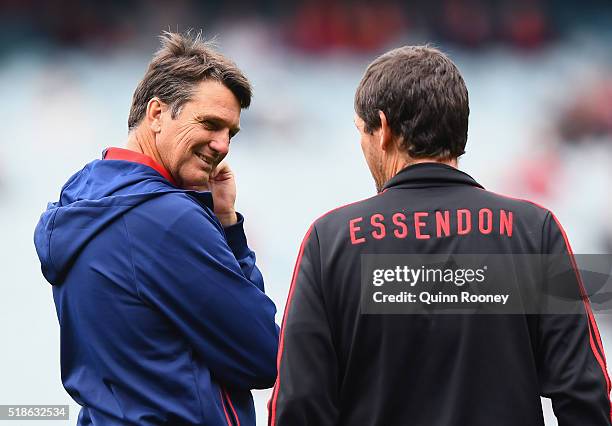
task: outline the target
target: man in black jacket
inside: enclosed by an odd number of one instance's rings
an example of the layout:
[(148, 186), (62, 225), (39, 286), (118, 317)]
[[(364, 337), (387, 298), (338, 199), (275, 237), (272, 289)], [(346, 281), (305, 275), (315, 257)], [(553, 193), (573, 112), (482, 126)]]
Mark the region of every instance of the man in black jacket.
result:
[[(550, 397), (560, 425), (611, 425), (610, 385), (600, 336), (565, 233), (552, 213), (539, 205), (490, 193), (468, 175), (457, 169), (457, 158), (465, 152), (469, 111), (466, 85), (455, 65), (442, 53), (430, 47), (402, 47), (380, 56), (368, 67), (355, 95), (356, 122), (363, 151), (376, 184), (378, 195), (331, 211), (313, 223), (308, 231), (300, 249), (285, 310), (278, 357), (279, 374), (270, 404), (270, 425), (439, 426), (544, 425), (540, 396)], [(444, 267), (451, 272), (450, 287), (438, 286), (439, 292), (427, 291), (428, 263), (384, 269), (371, 269), (372, 255), (391, 263), (411, 255), (434, 256), (442, 254), (461, 255), (492, 255), (504, 256), (496, 279), (488, 279), (480, 287), (482, 294), (469, 294), (476, 286), (459, 287), (468, 272), (447, 262)], [(573, 274), (556, 274), (554, 261), (534, 262), (542, 254), (564, 259)], [(563, 287), (576, 303), (561, 309), (553, 295)], [(484, 267), (471, 272), (472, 279), (489, 274)], [(452, 292), (449, 287), (469, 289), (465, 301), (462, 292)], [(462, 311), (470, 302), (475, 307)]]

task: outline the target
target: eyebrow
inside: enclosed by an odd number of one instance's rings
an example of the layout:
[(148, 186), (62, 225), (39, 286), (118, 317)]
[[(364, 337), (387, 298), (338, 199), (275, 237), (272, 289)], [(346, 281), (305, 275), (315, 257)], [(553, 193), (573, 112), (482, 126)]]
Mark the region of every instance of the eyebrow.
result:
[[(218, 116), (214, 115), (196, 115), (195, 119), (199, 122), (201, 123), (207, 121), (209, 121), (219, 125), (226, 126), (227, 128), (227, 122), (222, 118)], [(230, 137), (231, 137), (235, 136), (240, 130), (240, 128), (241, 127), (238, 126), (230, 128)]]

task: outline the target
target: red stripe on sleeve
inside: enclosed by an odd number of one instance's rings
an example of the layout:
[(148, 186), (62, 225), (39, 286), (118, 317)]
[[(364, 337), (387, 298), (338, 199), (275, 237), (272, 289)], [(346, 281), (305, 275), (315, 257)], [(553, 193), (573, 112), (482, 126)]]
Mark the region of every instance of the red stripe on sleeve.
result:
[(280, 367), (284, 343), (284, 333), (287, 315), (290, 307), (301, 262), (306, 243), (310, 236), (313, 226), (311, 225), (306, 234), (302, 242), (296, 262), (293, 273), (291, 284), (287, 301), (284, 311), (283, 318), (284, 318), (281, 330), (279, 344), (277, 359), (277, 378), (273, 393), (271, 407), (271, 421), (270, 425), (274, 426), (276, 421), (276, 409), (279, 387), (280, 389)]
[(230, 405), (230, 407), (234, 416), (234, 418), (236, 419), (237, 425), (235, 426), (240, 426), (240, 421), (238, 416), (236, 412), (230, 397), (227, 391), (224, 388), (224, 392), (227, 399)]
[(229, 418), (229, 416), (225, 406), (223, 394), (221, 390), (220, 391), (221, 401), (223, 409), (228, 426), (232, 426), (232, 424)]
[[(560, 230), (564, 239), (565, 243), (580, 290), (586, 314), (588, 318), (589, 332), (589, 340), (592, 351), (603, 373), (606, 383), (607, 395), (610, 406), (610, 418), (612, 422), (612, 403), (610, 403), (610, 397), (611, 385), (609, 376), (607, 370), (607, 366), (603, 346), (597, 325), (591, 308), (589, 299), (570, 244), (566, 232), (554, 214), (550, 212)], [(594, 334), (596, 341), (592, 338)]]

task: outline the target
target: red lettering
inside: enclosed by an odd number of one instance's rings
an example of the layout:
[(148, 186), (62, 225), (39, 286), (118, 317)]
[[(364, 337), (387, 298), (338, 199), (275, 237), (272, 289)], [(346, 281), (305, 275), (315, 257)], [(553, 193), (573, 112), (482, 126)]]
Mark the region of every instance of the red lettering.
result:
[(505, 210), (500, 210), (500, 235), (506, 234), (508, 237), (512, 237), (513, 227), (513, 211), (506, 212)]
[(374, 214), (371, 218), (371, 225), (376, 228), (378, 229), (378, 231), (374, 230), (373, 230), (371, 234), (373, 238), (378, 239), (383, 239), (386, 235), (386, 229), (383, 222), (385, 217), (381, 214)]
[(417, 239), (429, 239), (431, 235), (427, 234), (422, 234), (421, 232), (421, 228), (427, 225), (426, 224), (426, 223), (421, 221), (421, 218), (424, 218), (428, 216), (428, 212), (415, 212), (414, 217), (415, 235)]
[(436, 229), (438, 239), (442, 236), (442, 231), (444, 231), (445, 236), (450, 236), (450, 214), (448, 210), (444, 211), (445, 212), (436, 211)]
[(397, 212), (399, 213), (395, 213), (392, 217), (393, 223), (399, 228), (394, 230), (394, 234), (396, 238), (405, 238), (408, 234), (408, 228), (405, 222), (406, 218), (406, 216), (402, 213)]
[(458, 209), (457, 212), (457, 235), (465, 235), (471, 232), (471, 212), (466, 209)]
[(351, 240), (352, 245), (360, 244), (366, 241), (364, 237), (357, 238), (357, 237), (356, 233), (361, 230), (361, 227), (360, 227), (356, 225), (357, 223), (362, 221), (363, 217), (360, 217), (349, 220), (349, 229)]
[[(487, 208), (484, 208), (479, 211), (479, 229), (482, 234), (490, 234), (493, 226), (492, 223), (493, 218), (492, 217), (493, 214), (491, 210)], [(487, 216), (486, 220), (485, 218), (485, 213)], [(485, 225), (485, 219), (486, 221), (486, 228)]]

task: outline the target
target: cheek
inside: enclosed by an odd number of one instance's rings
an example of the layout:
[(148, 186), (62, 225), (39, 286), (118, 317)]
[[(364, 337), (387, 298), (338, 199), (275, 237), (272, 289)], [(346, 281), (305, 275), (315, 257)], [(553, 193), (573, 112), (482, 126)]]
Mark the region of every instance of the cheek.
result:
[(366, 135), (363, 135), (360, 140), (361, 148), (365, 157), (369, 160), (368, 161), (372, 159), (373, 157), (372, 141), (371, 138)]
[(198, 139), (198, 129), (194, 128), (194, 126), (185, 126), (177, 129), (177, 131), (174, 140), (175, 145), (178, 151), (187, 151), (191, 149)]
[(188, 161), (193, 155), (193, 147), (198, 139), (196, 133), (191, 129), (177, 129), (178, 131), (171, 138), (167, 138), (166, 144), (168, 150), (171, 154), (173, 161), (178, 163)]
[(161, 131), (157, 137), (157, 145), (159, 152), (161, 156), (173, 160), (173, 162), (176, 158), (177, 142), (178, 130), (175, 122), (171, 121), (169, 122), (164, 122), (164, 127), (163, 125)]

